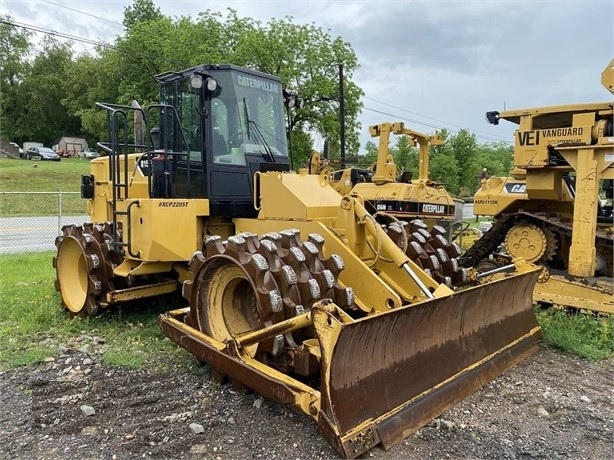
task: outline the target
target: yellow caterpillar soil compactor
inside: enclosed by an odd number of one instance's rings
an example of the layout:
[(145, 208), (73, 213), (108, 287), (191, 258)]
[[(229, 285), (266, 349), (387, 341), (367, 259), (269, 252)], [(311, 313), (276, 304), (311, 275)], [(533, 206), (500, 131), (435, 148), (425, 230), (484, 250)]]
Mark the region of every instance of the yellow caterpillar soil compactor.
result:
[[(332, 187), (343, 195), (348, 194), (359, 196), (368, 212), (381, 224), (388, 234), (406, 253), (416, 263), (439, 282), (451, 287), (466, 282), (466, 272), (457, 265), (457, 258), (461, 253), (462, 238), (456, 238), (469, 226), (462, 219), (463, 200), (452, 197), (443, 185), (429, 179), (429, 145), (443, 145), (440, 138), (406, 128), (402, 122), (386, 123), (369, 126), (370, 136), (379, 138), (376, 164), (368, 169), (350, 168), (334, 171), (329, 160), (314, 152), (310, 157), (309, 174), (319, 174), (330, 181)], [(390, 138), (392, 134), (407, 136), (410, 142), (419, 147), (418, 158), (418, 178), (414, 179), (403, 173), (399, 174), (398, 167), (389, 151)], [(477, 238), (470, 238), (472, 243)]]
[[(310, 158), (310, 174), (325, 174), (330, 177), (332, 187), (343, 195), (353, 193), (359, 195), (364, 199), (367, 210), (373, 214), (379, 211), (384, 211), (393, 216), (408, 222), (414, 219), (421, 219), (430, 227), (440, 224), (462, 219), (462, 201), (454, 198), (448, 193), (444, 186), (429, 179), (429, 145), (437, 146), (443, 144), (443, 140), (436, 136), (424, 134), (405, 127), (403, 122), (385, 123), (369, 126), (370, 136), (378, 138), (378, 150), (376, 163), (370, 169), (349, 168), (333, 171), (328, 160), (315, 151)], [(405, 172), (399, 174), (398, 167), (389, 151), (390, 135), (406, 136), (413, 145), (419, 147), (418, 158), (418, 177), (414, 180)]]
[(54, 260), (62, 303), (72, 314), (86, 316), (118, 303), (159, 296), (180, 290), (188, 306), (161, 315), (162, 332), (202, 361), (209, 363), (217, 380), (228, 379), (309, 415), (342, 457), (356, 457), (379, 443), (389, 448), (505, 370), (535, 352), (541, 334), (532, 310), (531, 294), (538, 276), (538, 268), (519, 259), (514, 262), (516, 270), (505, 278), (455, 291), (435, 280), (408, 257), (367, 210), (359, 196), (340, 194), (318, 175), (288, 172), (281, 81), (276, 77), (229, 65), (204, 66), (159, 75), (161, 102), (146, 108), (99, 104), (108, 113), (109, 142), (99, 144), (108, 154), (91, 162), (91, 174), (82, 178), (82, 195), (89, 200), (91, 223), (64, 227)]
[[(614, 223), (612, 209), (614, 174), (614, 103), (605, 102), (536, 108), (487, 113), (488, 120), (495, 125), (502, 119), (519, 125), (515, 133), (514, 168), (510, 177), (492, 177), (483, 182), (474, 199), (474, 214), (494, 216), (495, 223), (474, 246), (459, 259), (461, 265), (468, 267), (475, 266), (479, 263), (492, 269), (494, 261), (480, 262), (490, 256), (503, 243), (507, 253), (544, 266), (544, 272), (536, 286), (534, 301), (591, 310), (609, 314), (614, 313)], [(602, 84), (614, 94), (614, 59), (602, 73)], [(606, 199), (602, 205), (600, 198), (601, 192)]]

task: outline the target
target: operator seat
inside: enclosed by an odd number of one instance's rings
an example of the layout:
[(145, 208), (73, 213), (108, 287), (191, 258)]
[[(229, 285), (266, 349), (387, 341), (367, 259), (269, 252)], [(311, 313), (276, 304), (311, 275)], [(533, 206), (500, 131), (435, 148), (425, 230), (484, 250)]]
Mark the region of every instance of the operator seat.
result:
[(229, 154), (229, 150), (228, 145), (225, 138), (215, 127), (212, 131), (213, 133), (212, 139), (213, 149), (213, 156), (215, 157)]

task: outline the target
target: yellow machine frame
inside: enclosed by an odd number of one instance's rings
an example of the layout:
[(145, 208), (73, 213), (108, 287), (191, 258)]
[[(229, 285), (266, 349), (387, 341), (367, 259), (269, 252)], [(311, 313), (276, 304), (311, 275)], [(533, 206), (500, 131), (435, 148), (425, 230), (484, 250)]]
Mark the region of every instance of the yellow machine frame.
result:
[[(545, 271), (534, 295), (536, 301), (572, 306), (614, 314), (612, 275), (612, 241), (614, 233), (614, 223), (597, 223), (601, 181), (614, 179), (614, 137), (611, 132), (614, 115), (613, 102), (596, 103), (567, 105), (488, 113), (496, 124), (501, 118), (519, 125), (515, 133), (514, 166), (511, 177), (503, 178), (493, 177), (484, 181), (475, 196), (474, 213), (478, 215), (503, 216), (509, 213), (525, 213), (528, 217), (537, 211), (545, 224), (554, 224), (570, 233), (568, 246), (560, 247), (558, 251), (569, 251), (561, 256), (567, 261), (566, 274)], [(614, 59), (602, 73), (602, 84), (611, 91), (614, 84)], [(528, 241), (541, 235), (539, 228), (532, 233), (529, 227), (525, 254), (531, 254)], [(595, 279), (597, 271), (609, 271), (602, 264), (609, 264), (610, 279)], [(610, 242), (598, 253), (596, 245), (597, 237)], [(564, 176), (570, 174), (575, 177), (575, 188), (571, 186)], [(510, 237), (520, 248), (523, 244), (519, 235)]]

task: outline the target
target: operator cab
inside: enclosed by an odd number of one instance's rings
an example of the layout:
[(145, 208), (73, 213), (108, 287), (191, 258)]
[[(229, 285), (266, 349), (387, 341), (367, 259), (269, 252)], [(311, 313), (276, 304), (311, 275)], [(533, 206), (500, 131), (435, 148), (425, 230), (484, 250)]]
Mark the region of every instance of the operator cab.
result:
[(284, 122), (284, 108), (281, 82), (277, 77), (231, 65), (203, 65), (180, 72), (167, 72), (156, 77), (159, 83), (161, 100), (159, 116), (158, 130), (151, 133), (155, 148), (152, 164), (152, 196), (175, 198), (193, 197), (209, 198), (211, 215), (248, 216), (257, 214), (253, 206), (253, 176), (258, 171), (289, 171), (289, 165)]

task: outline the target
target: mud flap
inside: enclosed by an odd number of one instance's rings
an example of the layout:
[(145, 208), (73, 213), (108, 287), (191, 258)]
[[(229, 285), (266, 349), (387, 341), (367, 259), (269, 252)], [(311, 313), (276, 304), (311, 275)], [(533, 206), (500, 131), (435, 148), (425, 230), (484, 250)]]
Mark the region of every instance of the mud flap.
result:
[(323, 311), (314, 311), (314, 324), (320, 340), (322, 354), (321, 405), (318, 420), (319, 429), (342, 456), (353, 458), (381, 442), (386, 450), (395, 445), (427, 423), (514, 365), (537, 351), (541, 333), (532, 309), (532, 293), (539, 272), (532, 271), (432, 300), (343, 324)]

